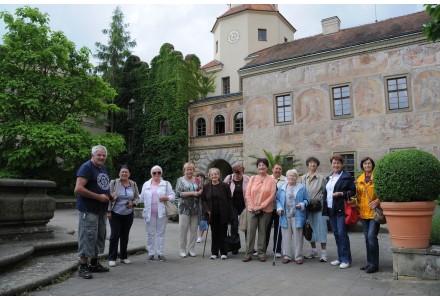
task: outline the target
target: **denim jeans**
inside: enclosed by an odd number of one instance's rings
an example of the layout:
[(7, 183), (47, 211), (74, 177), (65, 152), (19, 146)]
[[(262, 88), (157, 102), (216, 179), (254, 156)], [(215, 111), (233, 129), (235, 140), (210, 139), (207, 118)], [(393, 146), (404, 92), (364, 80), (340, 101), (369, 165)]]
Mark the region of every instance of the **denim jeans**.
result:
[(367, 260), (368, 265), (372, 265), (378, 269), (379, 263), (379, 254), (378, 235), (380, 227), (380, 224), (376, 223), (374, 219), (361, 219), (362, 224), (364, 233), (366, 246)]
[(329, 216), (329, 220), (335, 239), (337, 247), (338, 260), (343, 263), (352, 263), (352, 259), (351, 254), (349, 237), (347, 233), (345, 221), (345, 215), (339, 216)]
[(109, 220), (111, 230), (109, 250), (108, 261), (115, 261), (117, 257), (118, 251), (118, 243), (120, 243), (120, 256), (119, 256), (121, 260), (127, 258), (127, 249), (129, 237), (129, 233), (133, 223), (134, 211), (127, 215), (122, 215), (112, 212), (112, 217), (110, 221)]

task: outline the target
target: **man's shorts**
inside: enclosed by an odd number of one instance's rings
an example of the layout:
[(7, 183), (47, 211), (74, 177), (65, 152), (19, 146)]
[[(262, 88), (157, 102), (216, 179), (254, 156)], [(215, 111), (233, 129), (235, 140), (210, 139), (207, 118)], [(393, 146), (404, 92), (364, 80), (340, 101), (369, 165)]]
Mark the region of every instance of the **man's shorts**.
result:
[(78, 257), (96, 257), (100, 253), (104, 253), (105, 246), (106, 230), (106, 222), (107, 218), (105, 213), (96, 214), (90, 213), (86, 213), (78, 211), (79, 220), (78, 231)]

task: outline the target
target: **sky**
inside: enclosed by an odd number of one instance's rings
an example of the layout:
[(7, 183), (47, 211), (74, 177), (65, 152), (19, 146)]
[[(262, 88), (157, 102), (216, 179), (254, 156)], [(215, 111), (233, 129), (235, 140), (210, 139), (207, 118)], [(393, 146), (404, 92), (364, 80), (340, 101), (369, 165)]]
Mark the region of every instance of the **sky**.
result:
[[(228, 10), (228, 4), (220, 2), (212, 1), (216, 4), (202, 4), (208, 1), (193, 2), (183, 1), (173, 3), (167, 0), (159, 2), (166, 4), (149, 3), (145, 4), (135, 1), (86, 1), (82, 0), (72, 1), (40, 1), (0, 0), (0, 11), (7, 11), (13, 14), (17, 7), (28, 5), (39, 8), (41, 12), (47, 13), (50, 18), (50, 26), (53, 31), (63, 31), (69, 40), (73, 41), (78, 49), (84, 46), (90, 49), (94, 55), (97, 51), (95, 45), (96, 41), (108, 45), (108, 38), (101, 30), (110, 28), (111, 18), (116, 6), (120, 6), (124, 15), (125, 23), (129, 24), (127, 29), (133, 39), (137, 41), (137, 46), (131, 49), (132, 53), (149, 64), (154, 57), (158, 55), (160, 47), (165, 43), (170, 43), (185, 56), (189, 54), (196, 54), (203, 65), (214, 59), (214, 42), (211, 30), (217, 18)], [(338, 16), (341, 22), (341, 29), (353, 27), (425, 10), (423, 5), (416, 2), (397, 1), (380, 1), (387, 4), (376, 4), (365, 1), (356, 1), (363, 4), (353, 4), (349, 2), (339, 1), (326, 2), (310, 0), (305, 4), (292, 1), (288, 2), (284, 1), (279, 2), (278, 8), (280, 12), (293, 26), (297, 31), (294, 36), (294, 40), (322, 33), (321, 20), (334, 16)], [(0, 19), (0, 38), (6, 33), (5, 24)], [(98, 60), (91, 57), (91, 62), (96, 65)], [(265, 3), (256, 1), (243, 3)]]

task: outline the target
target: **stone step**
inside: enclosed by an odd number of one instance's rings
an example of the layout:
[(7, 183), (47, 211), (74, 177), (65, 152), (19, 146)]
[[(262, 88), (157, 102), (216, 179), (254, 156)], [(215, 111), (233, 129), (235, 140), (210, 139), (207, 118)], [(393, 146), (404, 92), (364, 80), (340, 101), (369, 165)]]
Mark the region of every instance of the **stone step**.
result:
[(0, 296), (6, 296), (18, 295), (21, 293), (32, 290), (39, 286), (47, 285), (58, 279), (70, 271), (77, 268), (78, 264), (77, 251), (76, 250), (66, 253), (62, 253), (40, 256), (35, 256), (29, 257), (23, 261), (7, 268), (1, 268), (7, 270), (0, 274)]

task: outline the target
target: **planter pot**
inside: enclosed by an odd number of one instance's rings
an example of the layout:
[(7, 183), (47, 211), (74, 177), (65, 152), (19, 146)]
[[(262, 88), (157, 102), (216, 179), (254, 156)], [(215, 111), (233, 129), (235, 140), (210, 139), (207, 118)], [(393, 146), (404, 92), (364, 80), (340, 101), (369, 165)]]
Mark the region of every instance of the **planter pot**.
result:
[(421, 202), (381, 202), (381, 207), (383, 210), (386, 217), (392, 246), (398, 248), (406, 248), (421, 249), (429, 247), (429, 242), (432, 222), (432, 218), (436, 204), (436, 201), (423, 201)]

